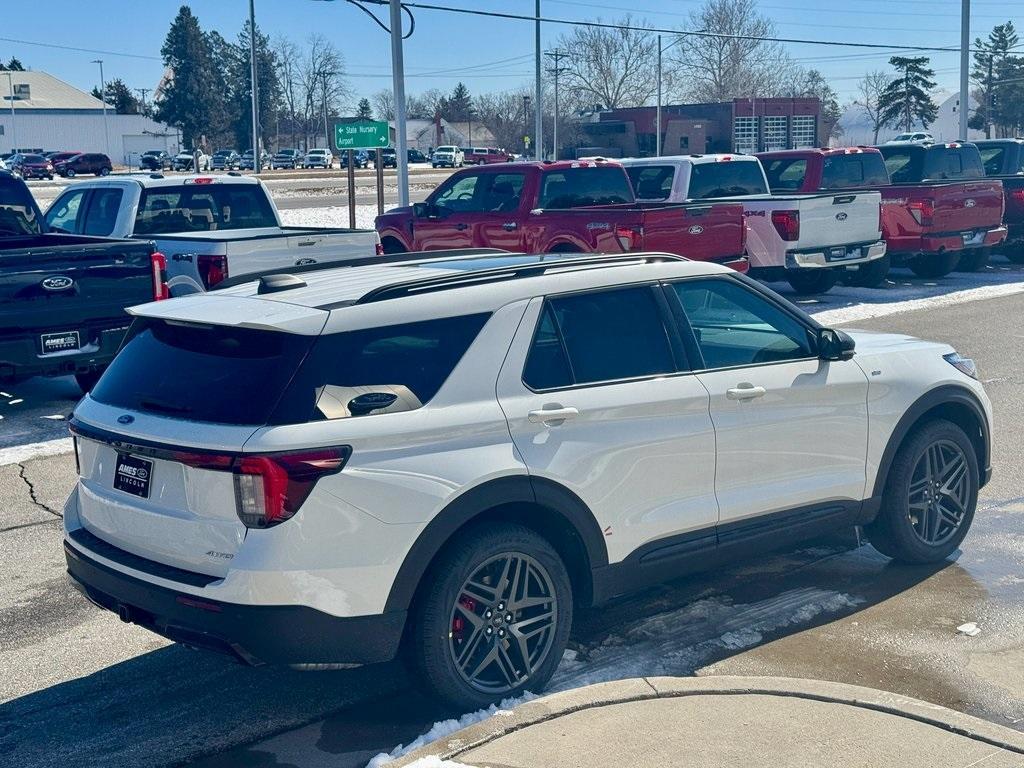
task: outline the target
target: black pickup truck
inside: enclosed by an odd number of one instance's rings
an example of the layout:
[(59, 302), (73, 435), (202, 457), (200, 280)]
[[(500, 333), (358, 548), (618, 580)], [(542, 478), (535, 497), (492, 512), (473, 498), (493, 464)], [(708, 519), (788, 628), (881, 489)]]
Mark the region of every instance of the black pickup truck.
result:
[(153, 242), (50, 233), (46, 232), (43, 217), (25, 182), (9, 173), (0, 171), (0, 382), (20, 380), (34, 376), (74, 375), (83, 390), (88, 391), (119, 348), (130, 321), (124, 308), (161, 298), (163, 257), (155, 252)]
[(975, 142), (980, 152), (986, 177), (1002, 180), (1004, 196), (1004, 222), (1008, 230), (1007, 242), (1003, 251), (1009, 260), (1015, 263), (1024, 263), (1024, 138), (980, 140)]

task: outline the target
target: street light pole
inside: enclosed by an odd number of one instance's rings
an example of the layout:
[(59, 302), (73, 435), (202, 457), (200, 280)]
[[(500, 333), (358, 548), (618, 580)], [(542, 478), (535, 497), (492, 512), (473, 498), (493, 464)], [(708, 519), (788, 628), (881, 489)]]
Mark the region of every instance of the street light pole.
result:
[(655, 128), (656, 138), (656, 156), (660, 157), (662, 153), (662, 138), (661, 136), (662, 114), (662, 37), (659, 33), (657, 37), (657, 93), (656, 124)]
[(404, 82), (404, 71), (402, 29), (402, 12), (400, 0), (390, 0), (390, 17), (393, 87), (395, 106), (396, 140), (396, 169), (398, 188), (399, 206), (409, 206), (409, 181), (406, 124), (406, 102)]
[(559, 66), (561, 59), (568, 57), (568, 54), (560, 49), (556, 49), (552, 51), (545, 52), (545, 55), (551, 58), (554, 62), (554, 66), (547, 71), (554, 76), (554, 112), (552, 156), (554, 160), (558, 160), (559, 145), (558, 140), (558, 129), (560, 113), (560, 99), (559, 80), (561, 72), (565, 70)]
[(12, 145), (12, 151), (16, 151), (17, 149), (15, 117), (15, 112), (14, 101), (15, 101), (13, 88), (12, 73), (8, 69), (7, 74), (9, 85), (9, 92), (11, 119)]
[(107, 109), (104, 72), (103, 67), (103, 60), (98, 59), (91, 62), (99, 65), (101, 81), (101, 100), (103, 108), (103, 118), (105, 141), (105, 150), (107, 155), (110, 156), (109, 132), (108, 128)]
[(959, 117), (960, 139), (966, 141), (968, 137), (968, 126), (969, 74), (970, 30), (970, 0), (962, 0), (961, 30), (960, 67), (960, 112)]
[(251, 119), (254, 175), (259, 175), (262, 169), (262, 156), (260, 144), (258, 109), (258, 71), (256, 53), (256, 33), (254, 0), (249, 0), (250, 48), (251, 103)]
[(536, 0), (535, 7), (536, 12), (535, 29), (535, 139), (535, 155), (537, 160), (543, 160), (543, 125), (541, 63), (541, 0)]

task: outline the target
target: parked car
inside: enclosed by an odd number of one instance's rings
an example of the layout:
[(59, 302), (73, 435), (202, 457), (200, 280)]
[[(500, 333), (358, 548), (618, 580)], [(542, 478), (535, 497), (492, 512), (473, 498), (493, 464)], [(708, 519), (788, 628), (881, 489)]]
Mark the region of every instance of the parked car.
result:
[(159, 172), (160, 171), (172, 169), (174, 164), (174, 159), (166, 150), (148, 150), (141, 155), (140, 160), (140, 168)]
[(453, 168), (462, 167), (465, 161), (465, 154), (461, 148), (454, 146), (442, 146), (435, 149), (431, 158), (432, 167), (436, 168), (441, 167), (449, 167)]
[(298, 149), (290, 148), (279, 150), (272, 158), (270, 166), (272, 170), (283, 169), (294, 169), (300, 166), (304, 155)]
[(60, 175), (66, 177), (73, 177), (84, 174), (91, 174), (99, 176), (106, 176), (112, 172), (112, 164), (108, 156), (101, 153), (79, 153), (64, 160), (53, 162), (54, 170)]
[(466, 164), (479, 165), (509, 162), (513, 157), (507, 152), (501, 149), (491, 147), (489, 148), (473, 148), (464, 153), (464, 160)]
[(210, 170), (230, 170), (239, 169), (241, 160), (241, 156), (236, 150), (217, 150), (211, 157), (209, 167)]
[[(166, 279), (169, 295), (176, 296), (208, 290), (231, 278), (288, 267), (328, 263), (379, 254), (379, 239), (374, 230), (306, 227), (284, 227), (267, 189), (257, 177), (236, 175), (151, 177), (137, 176), (85, 182), (68, 187), (45, 213), (48, 223), (64, 208), (85, 211), (72, 222), (61, 227), (75, 233), (89, 232), (113, 237), (152, 240), (167, 257)], [(115, 205), (98, 213), (90, 202), (94, 196), (109, 197)]]
[(431, 697), (466, 712), (544, 687), (563, 657), (574, 615), (662, 581), (858, 525), (881, 554), (908, 564), (938, 564), (956, 552), (972, 525), (980, 489), (990, 480), (992, 407), (971, 363), (949, 346), (905, 336), (829, 329), (762, 286), (717, 265), (642, 253), (613, 257), (491, 254), (322, 271), (307, 283), (300, 275), (249, 283), (225, 294), (134, 307), (129, 340), (92, 392), (76, 406), (70, 426), (76, 438), (78, 481), (62, 511), (67, 573), (94, 603), (169, 639), (225, 653), (245, 663), (320, 667), (388, 661), (402, 651)]
[(45, 156), (38, 154), (27, 154), (17, 153), (6, 161), (6, 167), (12, 173), (25, 179), (52, 179), (55, 171), (52, 163)]
[[(192, 171), (196, 159), (193, 153), (188, 151), (182, 151), (173, 159), (173, 169), (176, 171)], [(198, 165), (200, 171), (209, 171), (211, 167), (211, 160), (210, 156), (201, 152), (198, 155)]]
[(324, 148), (316, 148), (308, 151), (302, 161), (302, 168), (308, 169), (313, 168), (319, 168), (328, 169), (333, 168), (334, 158), (330, 149)]
[[(149, 241), (124, 241), (92, 236), (88, 228), (83, 235), (62, 234), (59, 226), (86, 212), (78, 205), (54, 212), (54, 227), (45, 228), (43, 216), (25, 182), (9, 173), (0, 172), (0, 382), (16, 381), (35, 376), (74, 376), (86, 392), (115, 354), (125, 336), (128, 323), (125, 307), (159, 298), (163, 258)], [(89, 201), (99, 216), (107, 204), (102, 197)]]
[[(352, 164), (355, 169), (366, 169), (371, 161), (371, 154), (366, 150), (357, 150), (352, 153)], [(349, 164), (349, 151), (345, 150), (340, 153), (339, 168), (348, 168)]]
[[(250, 149), (245, 151), (241, 156), (239, 163), (239, 168), (243, 170), (254, 170), (254, 151)], [(261, 165), (260, 170), (270, 168), (271, 160), (270, 154), (266, 152), (261, 152)]]
[(975, 142), (978, 147), (986, 177), (1000, 180), (1003, 188), (1004, 206), (1004, 223), (1007, 228), (1007, 245), (1002, 252), (1014, 263), (1024, 263), (1024, 139), (1004, 139), (982, 140)]
[(408, 149), (407, 152), (408, 163), (425, 163), (430, 162), (430, 158), (418, 149)]
[(882, 232), (887, 244), (886, 256), (850, 276), (851, 283), (877, 285), (888, 272), (890, 264), (906, 265), (921, 277), (942, 277), (956, 268), (980, 267), (988, 257), (988, 249), (1005, 239), (1006, 229), (1002, 225), (1002, 192), (1000, 182), (984, 180), (977, 148), (969, 144), (956, 143), (937, 145), (885, 145), (880, 148), (866, 147), (792, 150), (759, 154), (774, 193), (831, 191), (844, 193), (864, 189), (878, 190), (882, 196)]
[(375, 219), (385, 252), (484, 247), (531, 252), (593, 252), (617, 254), (632, 251), (660, 251), (683, 255), (691, 259), (723, 262), (745, 272), (743, 206), (739, 201), (690, 204), (638, 205), (624, 168), (619, 163), (563, 161), (559, 162), (484, 166), (455, 172), (427, 197), (425, 202), (387, 212)]
[(717, 199), (742, 201), (747, 228), (746, 247), (751, 276), (769, 280), (784, 279), (800, 294), (822, 293), (830, 289), (847, 269), (867, 264), (884, 256), (886, 249), (880, 227), (880, 193), (862, 191), (839, 197), (832, 194), (772, 195), (761, 163), (751, 155), (710, 154), (623, 160), (638, 200), (675, 203)]
[(397, 168), (397, 151), (393, 148), (383, 148), (377, 151), (383, 168)]
[(917, 131), (915, 132), (905, 132), (900, 134), (884, 143), (889, 144), (925, 143), (935, 142), (934, 135), (926, 131)]

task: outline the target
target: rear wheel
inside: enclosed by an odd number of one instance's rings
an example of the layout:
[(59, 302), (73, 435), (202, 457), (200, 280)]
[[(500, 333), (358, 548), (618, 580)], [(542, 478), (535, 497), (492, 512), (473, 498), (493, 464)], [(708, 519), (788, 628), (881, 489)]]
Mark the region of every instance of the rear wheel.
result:
[(848, 273), (844, 281), (848, 285), (858, 287), (865, 287), (872, 288), (877, 287), (884, 282), (891, 268), (891, 257), (887, 254), (880, 258), (859, 266), (855, 271)]
[(957, 271), (964, 272), (976, 272), (984, 268), (988, 264), (991, 253), (991, 249), (987, 247), (981, 247), (962, 252), (958, 261)]
[(573, 603), (571, 585), (565, 566), (549, 542), (530, 529), (510, 524), (472, 527), (455, 539), (429, 573), (414, 607), (409, 649), (413, 666), (430, 692), (464, 710), (473, 710), (529, 690), (540, 691), (552, 675), (563, 654), (572, 621)]
[(97, 175), (104, 177), (110, 174), (110, 169), (103, 167), (105, 168), (101, 168)]
[(68, 168), (65, 173), (67, 177), (73, 177), (76, 175), (76, 171), (72, 168)]
[(959, 251), (947, 251), (942, 253), (926, 254), (915, 257), (908, 262), (908, 266), (917, 276), (927, 278), (939, 278), (947, 275), (957, 267), (960, 257)]
[(864, 529), (870, 541), (881, 553), (898, 560), (913, 563), (929, 563), (944, 560), (959, 546), (970, 528), (976, 507), (980, 476), (976, 456), (970, 440), (959, 426), (944, 420), (935, 420), (914, 431), (897, 452), (888, 474), (878, 517)]
[(786, 277), (792, 288), (800, 295), (820, 294), (828, 291), (834, 286), (838, 278), (838, 270), (829, 268), (823, 269), (787, 270)]

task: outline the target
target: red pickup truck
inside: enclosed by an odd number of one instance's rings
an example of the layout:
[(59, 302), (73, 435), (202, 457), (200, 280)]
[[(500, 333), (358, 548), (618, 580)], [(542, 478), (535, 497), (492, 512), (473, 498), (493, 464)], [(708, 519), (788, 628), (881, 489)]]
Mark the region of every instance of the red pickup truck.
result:
[(491, 247), (526, 253), (571, 252), (619, 253), (633, 251), (658, 251), (681, 255), (694, 260), (715, 261), (746, 272), (743, 203), (735, 203), (637, 204), (629, 178), (621, 164), (603, 161), (561, 161), (500, 164), (463, 170), (450, 176), (422, 203), (395, 209), (375, 219), (385, 253), (477, 247)]
[(849, 282), (861, 285), (876, 285), (883, 280), (891, 264), (905, 264), (921, 277), (941, 277), (958, 268), (965, 271), (979, 270), (987, 261), (990, 248), (1006, 239), (1006, 228), (1002, 225), (1003, 197), (1001, 182), (984, 178), (979, 152), (973, 144), (953, 143), (945, 144), (891, 144), (875, 148), (807, 149), (757, 154), (765, 167), (772, 193), (812, 192), (866, 189), (878, 190), (882, 195), (881, 215), (883, 235), (888, 247), (887, 255), (850, 276)]

